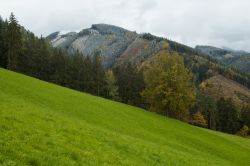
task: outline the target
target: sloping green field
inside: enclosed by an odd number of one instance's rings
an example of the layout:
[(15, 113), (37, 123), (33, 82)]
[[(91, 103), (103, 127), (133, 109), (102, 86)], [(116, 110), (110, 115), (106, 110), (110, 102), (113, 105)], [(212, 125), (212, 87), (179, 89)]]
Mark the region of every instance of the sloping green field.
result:
[(250, 165), (250, 140), (235, 136), (212, 131), (196, 127), (151, 113), (138, 108), (115, 102), (93, 96), (68, 89), (8, 71), (0, 69), (0, 165), (56, 165), (60, 166), (81, 165), (140, 165), (208, 165), (235, 165), (239, 166), (246, 165)]

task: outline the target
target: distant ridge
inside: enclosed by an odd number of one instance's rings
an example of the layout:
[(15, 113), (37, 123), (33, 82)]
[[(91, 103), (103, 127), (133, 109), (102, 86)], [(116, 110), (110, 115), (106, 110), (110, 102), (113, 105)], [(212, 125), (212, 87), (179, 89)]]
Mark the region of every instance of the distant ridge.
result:
[(243, 72), (247, 72), (250, 73), (250, 53), (249, 53), (245, 51), (234, 50), (227, 48), (221, 48), (210, 46), (196, 46), (195, 49), (199, 52), (206, 54), (220, 61), (226, 65), (234, 67), (238, 69)]
[(207, 55), (222, 62), (223, 64), (231, 66), (236, 68), (244, 72), (250, 72), (250, 54), (245, 51), (240, 51), (234, 50), (227, 48), (219, 48), (211, 46), (196, 46), (195, 49), (169, 40), (146, 33), (142, 34), (138, 34), (134, 31), (130, 31), (118, 26), (106, 24), (93, 24), (90, 28), (84, 29), (79, 32), (60, 33), (60, 31), (55, 32), (49, 35), (47, 38), (52, 44), (53, 46), (58, 48), (65, 49), (71, 53), (78, 51), (85, 55), (93, 56), (97, 52), (101, 54), (103, 58), (103, 62), (104, 66), (109, 67), (113, 66), (118, 63), (128, 62), (136, 64), (150, 57), (152, 53), (156, 53), (162, 49), (163, 49), (166, 42), (169, 44), (169, 49), (172, 50), (183, 53), (202, 54)]

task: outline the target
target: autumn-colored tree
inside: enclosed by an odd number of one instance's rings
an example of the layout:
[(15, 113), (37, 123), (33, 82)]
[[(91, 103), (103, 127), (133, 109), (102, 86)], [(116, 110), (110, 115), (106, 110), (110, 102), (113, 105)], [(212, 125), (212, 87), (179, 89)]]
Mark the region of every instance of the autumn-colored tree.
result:
[(196, 112), (198, 113), (193, 114), (192, 119), (192, 123), (197, 126), (203, 127), (207, 127), (207, 121), (206, 120), (200, 111)]
[(157, 54), (151, 59), (143, 65), (144, 71), (144, 81), (146, 87), (141, 94), (146, 100), (150, 105), (151, 110), (162, 114), (182, 120), (186, 120), (189, 114), (189, 110), (194, 103), (196, 98), (195, 95), (195, 88), (192, 79), (193, 78), (191, 72), (185, 68), (183, 57), (180, 56), (176, 53), (170, 53), (166, 51), (162, 51)]
[(113, 99), (118, 100), (119, 96), (118, 91), (118, 86), (116, 84), (117, 81), (114, 75), (112, 70), (107, 70), (105, 73), (105, 81), (106, 87), (105, 85), (106, 93), (106, 97), (109, 98)]
[(243, 136), (241, 137), (246, 137), (248, 135), (249, 131), (249, 130), (248, 126), (244, 125), (240, 130), (238, 133), (238, 135)]

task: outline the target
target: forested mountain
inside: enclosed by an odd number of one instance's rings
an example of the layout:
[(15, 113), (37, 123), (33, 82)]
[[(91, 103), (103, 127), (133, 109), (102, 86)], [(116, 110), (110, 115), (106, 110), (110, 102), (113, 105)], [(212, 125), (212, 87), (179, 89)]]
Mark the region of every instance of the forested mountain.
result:
[(124, 29), (113, 25), (103, 24), (94, 24), (89, 29), (84, 29), (78, 33), (74, 32), (71, 32), (64, 34), (59, 31), (51, 34), (47, 37), (54, 47), (67, 50), (67, 52), (72, 53), (79, 52), (86, 56), (90, 56), (95, 54), (97, 51), (102, 57), (104, 66), (111, 67), (125, 62), (132, 64), (137, 64), (142, 62), (147, 59), (154, 54), (162, 50), (166, 49), (170, 51), (176, 51), (180, 53), (190, 54), (197, 55), (199, 54), (196, 50), (190, 47), (160, 37), (154, 36), (149, 33), (145, 33), (139, 34), (135, 32)]
[[(241, 113), (249, 114), (250, 110), (247, 102), (245, 106), (235, 107), (235, 102), (227, 98), (218, 99), (202, 91), (200, 84), (206, 80), (214, 76), (221, 75), (226, 78), (237, 82), (246, 87), (250, 88), (250, 75), (239, 71), (237, 69), (229, 67), (213, 58), (192, 48), (170, 40), (154, 36), (148, 33), (139, 34), (115, 26), (103, 24), (97, 24), (88, 29), (83, 30), (78, 33), (71, 32), (63, 35), (59, 32), (54, 33), (45, 38), (36, 36), (19, 25), (12, 13), (8, 21), (0, 20), (0, 66), (4, 68), (29, 75), (36, 78), (95, 95), (115, 100), (132, 105), (139, 106), (166, 116), (179, 119), (195, 125), (231, 133), (235, 134), (245, 124), (249, 124), (250, 118), (242, 119)], [(224, 117), (230, 116), (231, 112), (235, 115), (232, 119), (233, 123), (228, 124), (225, 129), (223, 125)], [(217, 110), (224, 110), (230, 108), (229, 111), (219, 115)], [(237, 110), (246, 110), (240, 112)]]
[(167, 50), (171, 52), (177, 52), (185, 58), (185, 64), (195, 75), (196, 82), (198, 84), (210, 77), (219, 73), (230, 79), (234, 80), (245, 86), (250, 87), (250, 76), (242, 72), (248, 69), (248, 61), (244, 61), (245, 65), (239, 64), (239, 69), (228, 66), (230, 59), (227, 59), (227, 63), (221, 62), (220, 57), (229, 52), (232, 54), (233, 58), (237, 58), (238, 60), (233, 62), (236, 64), (239, 60), (243, 58), (241, 55), (246, 56), (247, 52), (223, 50), (212, 47), (198, 47), (195, 49), (170, 40), (152, 35), (148, 33), (139, 34), (116, 26), (104, 24), (94, 24), (91, 28), (85, 29), (78, 33), (74, 32), (70, 32), (65, 34), (58, 32), (53, 33), (47, 37), (54, 47), (66, 50), (69, 54), (79, 52), (86, 56), (98, 54), (102, 59), (103, 66), (108, 68), (116, 66), (120, 66), (123, 64), (130, 64), (140, 66), (141, 63), (149, 59), (161, 50)]
[(206, 54), (212, 57), (213, 58), (217, 59), (224, 64), (235, 68), (241, 70), (239, 71), (250, 73), (250, 53), (249, 53), (245, 51), (240, 51), (228, 49), (225, 48), (225, 49), (209, 46), (196, 46), (195, 50), (196, 49), (199, 52)]
[(202, 54), (207, 55), (225, 64), (225, 65), (229, 65), (244, 72), (248, 72), (249, 68), (250, 58), (250, 53), (244, 51), (240, 51), (223, 48), (224, 49), (210, 46), (197, 46), (193, 49), (175, 42), (148, 34), (138, 34), (134, 32), (115, 26), (106, 24), (94, 24), (89, 29), (84, 29), (78, 33), (74, 32), (69, 32), (64, 34), (59, 31), (51, 34), (47, 38), (52, 44), (55, 47), (65, 49), (70, 53), (73, 53), (77, 51), (81, 52), (84, 55), (93, 55), (93, 53), (98, 51), (103, 57), (103, 62), (105, 66), (109, 67), (114, 65), (125, 61), (131, 63), (139, 63), (147, 58), (151, 55), (165, 48), (167, 43), (171, 45), (168, 49), (183, 53)]

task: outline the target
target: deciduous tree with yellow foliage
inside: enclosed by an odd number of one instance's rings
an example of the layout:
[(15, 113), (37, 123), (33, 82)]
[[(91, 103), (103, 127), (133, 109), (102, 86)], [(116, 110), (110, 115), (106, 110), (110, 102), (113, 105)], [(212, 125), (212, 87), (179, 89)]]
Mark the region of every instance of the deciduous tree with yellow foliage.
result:
[(189, 110), (194, 103), (196, 98), (195, 95), (195, 88), (194, 84), (192, 80), (193, 77), (191, 72), (185, 67), (183, 58), (176, 53), (170, 53), (166, 51), (162, 51), (157, 54), (143, 65), (144, 75), (144, 79), (146, 87), (141, 94), (146, 100), (150, 105), (151, 110), (164, 115), (176, 118), (182, 120), (187, 120), (189, 114)]

